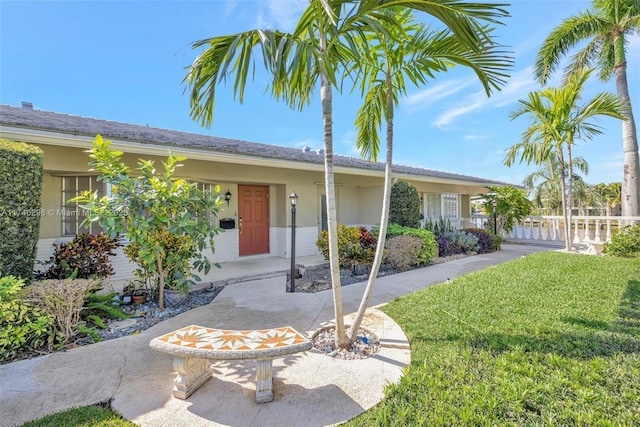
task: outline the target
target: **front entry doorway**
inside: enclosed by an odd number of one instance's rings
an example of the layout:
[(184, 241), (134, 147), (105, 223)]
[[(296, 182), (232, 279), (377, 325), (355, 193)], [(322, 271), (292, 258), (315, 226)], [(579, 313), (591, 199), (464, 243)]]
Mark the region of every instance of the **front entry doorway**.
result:
[(238, 189), (239, 197), (238, 201), (239, 207), (239, 255), (243, 256), (269, 253), (269, 203), (268, 198), (269, 190), (269, 186), (259, 186), (239, 185)]

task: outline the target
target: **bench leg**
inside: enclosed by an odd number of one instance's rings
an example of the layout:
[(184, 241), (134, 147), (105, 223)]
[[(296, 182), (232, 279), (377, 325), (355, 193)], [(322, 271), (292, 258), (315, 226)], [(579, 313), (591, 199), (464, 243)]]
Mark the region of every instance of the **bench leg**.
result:
[(273, 401), (273, 389), (272, 366), (272, 358), (265, 358), (263, 359), (257, 359), (256, 389), (256, 403), (263, 403)]
[(208, 380), (211, 378), (213, 371), (210, 362), (206, 359), (187, 357), (180, 357), (176, 356), (173, 360), (173, 366), (177, 373), (173, 390), (173, 395), (178, 398), (183, 399), (187, 398)]

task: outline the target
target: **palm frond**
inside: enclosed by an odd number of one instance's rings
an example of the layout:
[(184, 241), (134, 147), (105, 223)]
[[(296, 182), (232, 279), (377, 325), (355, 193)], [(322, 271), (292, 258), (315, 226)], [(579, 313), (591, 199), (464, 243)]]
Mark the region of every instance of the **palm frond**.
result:
[[(562, 58), (571, 50), (584, 40), (601, 34), (601, 29), (603, 22), (600, 18), (594, 15), (589, 11), (585, 11), (577, 15), (570, 17), (562, 21), (562, 23), (552, 31), (543, 43), (536, 58), (535, 69), (535, 75), (542, 85), (546, 84), (551, 75), (558, 67)], [(582, 55), (586, 58), (591, 58), (594, 53), (586, 53)], [(596, 45), (590, 45), (591, 49)]]

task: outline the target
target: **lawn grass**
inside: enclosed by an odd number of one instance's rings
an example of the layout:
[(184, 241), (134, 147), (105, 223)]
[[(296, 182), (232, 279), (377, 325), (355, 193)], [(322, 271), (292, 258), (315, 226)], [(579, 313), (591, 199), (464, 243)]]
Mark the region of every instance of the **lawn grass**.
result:
[(67, 410), (25, 423), (23, 427), (124, 427), (134, 427), (138, 425), (124, 419), (117, 413), (101, 405), (92, 405)]
[(640, 260), (589, 256), (544, 251), (458, 278), (450, 284), (441, 284), (399, 298), (383, 308), (404, 330), (411, 342), (412, 362), (399, 384), (388, 386), (383, 402), (346, 424), (353, 426), (403, 426), (536, 425), (623, 426), (640, 425)]

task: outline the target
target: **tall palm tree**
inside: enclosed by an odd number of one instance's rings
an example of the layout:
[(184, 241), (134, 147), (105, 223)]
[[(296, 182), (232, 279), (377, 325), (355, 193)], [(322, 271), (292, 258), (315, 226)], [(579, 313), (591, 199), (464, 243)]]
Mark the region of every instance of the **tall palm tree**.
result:
[[(559, 161), (557, 157), (551, 156), (548, 160), (542, 163), (537, 170), (525, 177), (523, 181), (523, 185), (527, 190), (536, 208), (553, 215), (558, 215), (563, 211), (560, 169)], [(576, 157), (572, 159), (573, 179), (574, 194), (575, 199), (581, 198), (581, 194), (585, 193), (585, 188), (586, 185), (578, 173), (588, 174), (589, 170), (588, 163), (581, 157)]]
[(184, 82), (191, 88), (191, 115), (203, 125), (210, 126), (213, 118), (216, 85), (233, 76), (234, 93), (242, 103), (246, 82), (255, 66), (253, 59), (254, 49), (260, 49), (265, 67), (270, 76), (269, 87), (274, 98), (284, 100), (290, 107), (301, 109), (308, 105), (314, 92), (319, 84), (324, 140), (324, 155), (329, 253), (336, 324), (336, 345), (342, 349), (351, 343), (346, 333), (343, 316), (337, 240), (337, 220), (334, 183), (332, 121), (332, 89), (337, 86), (339, 74), (360, 57), (356, 40), (365, 38), (365, 30), (387, 34), (387, 29), (399, 26), (393, 17), (381, 12), (392, 6), (403, 7), (431, 15), (439, 20), (473, 51), (478, 51), (484, 36), (480, 21), (493, 22), (508, 15), (502, 4), (468, 3), (457, 0), (395, 0), (391, 1), (373, 0), (309, 0), (309, 6), (304, 11), (292, 33), (286, 33), (275, 30), (252, 30), (233, 35), (215, 37), (194, 43), (193, 48), (206, 47), (190, 67)]
[(596, 135), (602, 133), (602, 128), (590, 120), (602, 115), (622, 119), (624, 118), (622, 105), (616, 97), (609, 93), (600, 93), (583, 105), (579, 105), (580, 95), (586, 81), (593, 70), (584, 70), (569, 76), (566, 84), (559, 88), (548, 88), (541, 91), (530, 92), (528, 100), (520, 100), (521, 107), (511, 115), (512, 120), (526, 114), (531, 116), (531, 124), (523, 133), (523, 140), (509, 149), (505, 158), (505, 164), (510, 167), (520, 153), (520, 161), (533, 162), (539, 165), (555, 156), (559, 164), (565, 236), (565, 250), (571, 251), (572, 190), (573, 172), (572, 147), (578, 140), (590, 140)]
[(500, 89), (508, 76), (504, 73), (514, 62), (507, 52), (502, 51), (488, 37), (482, 40), (482, 48), (479, 53), (471, 50), (447, 29), (435, 31), (415, 22), (410, 10), (392, 9), (387, 12), (394, 15), (401, 27), (389, 29), (389, 36), (372, 33), (367, 35), (367, 44), (358, 48), (365, 53), (359, 63), (354, 65), (354, 73), (363, 97), (363, 105), (358, 111), (356, 119), (357, 136), (356, 145), (363, 158), (377, 162), (380, 143), (379, 129), (386, 123), (386, 158), (382, 210), (376, 252), (364, 294), (348, 335), (352, 340), (358, 331), (368, 305), (383, 258), (391, 195), (394, 113), (402, 96), (406, 95), (408, 81), (415, 86), (426, 85), (429, 78), (435, 78), (435, 72), (443, 72), (456, 65), (464, 66), (473, 69), (489, 97), (494, 89)]
[(587, 39), (587, 44), (571, 58), (571, 62), (565, 70), (565, 77), (595, 65), (599, 68), (599, 78), (605, 82), (615, 75), (617, 95), (624, 108), (624, 119), (622, 123), (622, 141), (624, 157), (622, 183), (622, 215), (631, 216), (640, 215), (640, 162), (636, 129), (628, 90), (626, 53), (627, 49), (627, 36), (640, 33), (640, 2), (636, 0), (592, 0), (593, 10), (588, 10), (564, 20), (547, 38), (538, 52), (535, 72), (542, 85), (546, 84), (550, 76), (557, 68), (561, 60), (566, 54)]

